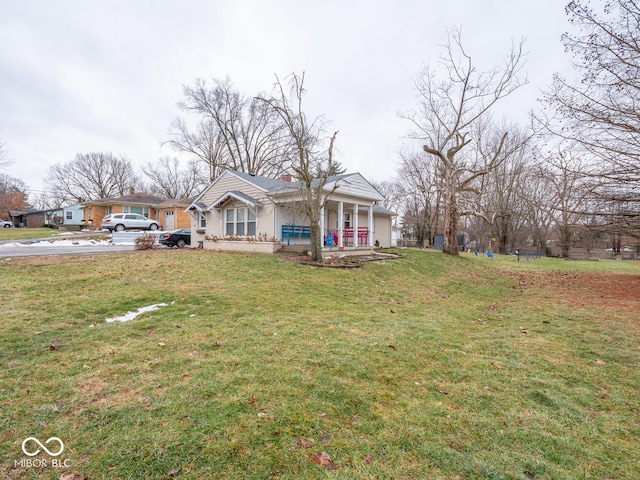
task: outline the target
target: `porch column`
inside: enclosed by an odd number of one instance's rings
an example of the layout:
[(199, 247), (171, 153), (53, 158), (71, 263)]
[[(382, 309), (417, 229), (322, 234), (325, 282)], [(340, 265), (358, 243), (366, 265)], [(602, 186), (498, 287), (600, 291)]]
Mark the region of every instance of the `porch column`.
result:
[(338, 206), (338, 245), (340, 248), (343, 244), (343, 240), (344, 218), (344, 206), (343, 201), (339, 201)]
[(325, 246), (325, 235), (326, 237), (325, 228), (325, 209), (323, 206), (320, 211), (320, 221), (319, 219), (320, 226), (319, 224), (320, 230), (321, 246)]
[(369, 248), (374, 246), (373, 239), (373, 228), (374, 224), (373, 215), (373, 205), (369, 205), (368, 216), (368, 244)]
[(352, 223), (353, 235), (354, 246), (357, 247), (359, 246), (358, 231), (358, 204), (354, 204), (353, 209), (353, 219)]

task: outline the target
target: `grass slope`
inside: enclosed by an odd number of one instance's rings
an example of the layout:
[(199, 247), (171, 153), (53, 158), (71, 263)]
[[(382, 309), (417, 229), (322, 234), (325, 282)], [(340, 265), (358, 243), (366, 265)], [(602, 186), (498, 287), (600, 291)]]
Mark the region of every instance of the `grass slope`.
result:
[[(0, 262), (3, 316), (0, 338), (0, 476), (11, 479), (56, 478), (73, 471), (88, 478), (297, 479), (330, 477), (338, 479), (427, 478), (563, 479), (640, 478), (639, 377), (638, 298), (595, 293), (584, 280), (606, 277), (608, 283), (639, 284), (640, 265), (626, 262), (571, 262), (549, 259), (515, 264), (513, 257), (451, 257), (433, 252), (405, 250), (406, 258), (366, 264), (363, 268), (346, 270), (301, 266), (273, 256), (220, 254), (206, 251), (161, 251), (103, 255), (28, 258)], [(46, 467), (24, 467), (21, 443), (27, 437), (63, 439), (66, 468), (51, 468), (51, 458), (44, 453), (32, 458), (50, 461)], [(170, 304), (126, 323), (105, 323), (104, 319), (162, 301)]]

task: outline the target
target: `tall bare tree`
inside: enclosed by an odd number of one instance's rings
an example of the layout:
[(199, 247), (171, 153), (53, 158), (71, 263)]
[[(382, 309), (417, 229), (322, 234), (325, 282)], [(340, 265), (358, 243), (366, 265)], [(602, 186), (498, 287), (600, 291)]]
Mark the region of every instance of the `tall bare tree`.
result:
[[(593, 184), (594, 204), (604, 207), (597, 214), (607, 217), (610, 212), (617, 212), (614, 216), (624, 218), (622, 224), (627, 226), (625, 233), (640, 237), (640, 118), (638, 111), (640, 96), (640, 3), (634, 0), (610, 0), (598, 3), (594, 8), (588, 0), (573, 0), (566, 8), (573, 31), (562, 36), (566, 51), (574, 58), (574, 67), (579, 76), (576, 82), (556, 74), (545, 98), (559, 115), (560, 126), (552, 129), (554, 133), (580, 145), (589, 155), (591, 162), (583, 166), (585, 174), (590, 176)], [(614, 224), (616, 219), (605, 219), (604, 223)], [(612, 202), (619, 205), (607, 207)]]
[(552, 215), (553, 211), (548, 207), (554, 204), (554, 194), (550, 185), (540, 170), (538, 165), (534, 165), (525, 176), (520, 179), (517, 186), (518, 200), (521, 206), (521, 216), (524, 222), (525, 228), (533, 245), (539, 248), (545, 248), (552, 232), (554, 220)]
[(139, 190), (142, 186), (142, 182), (136, 174), (131, 162), (125, 155), (115, 155), (111, 153), (99, 153), (94, 152), (85, 154), (77, 154), (74, 160), (68, 162), (55, 164), (49, 168), (45, 181), (51, 188), (55, 196), (63, 198), (67, 201), (75, 201), (79, 198), (85, 200), (103, 198), (128, 194), (131, 187)]
[(162, 197), (173, 199), (188, 198), (193, 196), (207, 185), (209, 179), (207, 173), (203, 169), (201, 163), (194, 159), (188, 161), (186, 167), (182, 169), (180, 160), (175, 157), (164, 157), (155, 162), (149, 162), (146, 166), (142, 167), (144, 173), (150, 181), (149, 193), (155, 194)]
[(324, 121), (320, 116), (312, 120), (308, 119), (303, 109), (303, 99), (306, 91), (304, 87), (304, 72), (301, 76), (294, 73), (289, 76), (289, 86), (288, 91), (277, 76), (273, 94), (270, 98), (258, 97), (260, 101), (269, 106), (280, 118), (287, 130), (289, 144), (287, 148), (292, 152), (290, 168), (300, 185), (300, 194), (302, 207), (310, 222), (311, 251), (311, 259), (316, 262), (322, 260), (322, 241), (320, 223), (321, 213), (334, 189), (327, 188), (329, 178), (341, 169), (333, 157), (333, 149), (337, 131), (327, 140), (324, 134)]
[[(480, 217), (488, 221), (492, 236), (496, 235), (498, 252), (503, 253), (516, 247), (516, 243), (524, 243), (523, 234), (526, 212), (523, 211), (522, 193), (527, 191), (527, 185), (529, 176), (533, 167), (533, 158), (528, 140), (529, 133), (516, 125), (501, 124), (500, 129), (511, 133), (506, 139), (503, 151), (510, 153), (489, 172), (480, 179), (481, 186), (479, 190), (483, 192), (480, 202)], [(480, 140), (479, 145), (479, 151), (483, 152), (486, 148)], [(487, 146), (489, 151), (494, 147), (491, 143)], [(478, 137), (482, 138), (481, 132)]]
[(539, 176), (546, 184), (551, 194), (546, 204), (541, 206), (547, 210), (555, 225), (558, 235), (558, 240), (562, 258), (569, 258), (572, 238), (581, 222), (584, 223), (585, 213), (590, 208), (584, 204), (589, 201), (591, 193), (590, 186), (586, 178), (581, 172), (583, 171), (584, 159), (575, 154), (575, 150), (566, 145), (559, 147), (545, 156), (544, 161), (537, 167), (535, 175)]
[(450, 31), (444, 54), (440, 58), (441, 70), (437, 71), (429, 66), (425, 67), (416, 80), (419, 103), (417, 110), (403, 114), (413, 125), (411, 136), (424, 142), (423, 148), (436, 164), (444, 202), (444, 253), (458, 255), (457, 231), (459, 216), (478, 214), (475, 210), (459, 209), (459, 197), (468, 193), (478, 195), (478, 179), (496, 167), (505, 157), (504, 147), (508, 132), (500, 132), (493, 148), (479, 156), (474, 151), (475, 133), (481, 131), (479, 123), (485, 123), (494, 105), (527, 82), (519, 75), (523, 64), (523, 41), (513, 45), (502, 66), (481, 72), (474, 63), (471, 56), (463, 47), (460, 29), (454, 29)]
[(405, 231), (416, 239), (420, 248), (430, 245), (441, 218), (441, 208), (442, 198), (435, 166), (424, 153), (403, 151), (399, 155), (399, 163), (397, 168), (401, 201), (402, 223)]
[(230, 168), (248, 173), (269, 176), (278, 176), (287, 169), (288, 151), (288, 131), (281, 118), (271, 107), (253, 97), (246, 97), (234, 88), (232, 81), (228, 78), (224, 80), (214, 79), (211, 86), (199, 78), (193, 86), (183, 86), (184, 99), (178, 103), (178, 108), (196, 118), (196, 126), (191, 128), (186, 120), (178, 118), (173, 121), (170, 133), (171, 139), (166, 142), (177, 150), (188, 153), (208, 165), (211, 179), (216, 178), (222, 168)]

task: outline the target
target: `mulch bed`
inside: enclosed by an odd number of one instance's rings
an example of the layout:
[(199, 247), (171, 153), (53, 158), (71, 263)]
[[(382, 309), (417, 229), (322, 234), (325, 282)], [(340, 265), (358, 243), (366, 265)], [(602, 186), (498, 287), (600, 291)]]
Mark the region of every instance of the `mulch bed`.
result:
[(301, 264), (319, 267), (342, 268), (358, 268), (367, 262), (402, 258), (402, 255), (392, 254), (381, 254), (371, 253), (373, 254), (359, 255), (346, 255), (344, 254), (325, 257), (322, 262), (313, 262), (310, 256), (304, 255), (292, 256), (288, 257), (288, 260)]

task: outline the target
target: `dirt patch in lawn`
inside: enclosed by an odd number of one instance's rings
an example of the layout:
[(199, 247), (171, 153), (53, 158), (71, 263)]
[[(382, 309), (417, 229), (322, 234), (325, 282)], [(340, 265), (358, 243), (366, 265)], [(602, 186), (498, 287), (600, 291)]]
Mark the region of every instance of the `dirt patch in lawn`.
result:
[(622, 314), (628, 314), (632, 322), (638, 323), (637, 313), (640, 309), (640, 276), (636, 275), (596, 272), (537, 271), (518, 272), (515, 276), (520, 288), (525, 289), (532, 288), (541, 292), (547, 300), (555, 300), (572, 303), (578, 308), (607, 308)]

